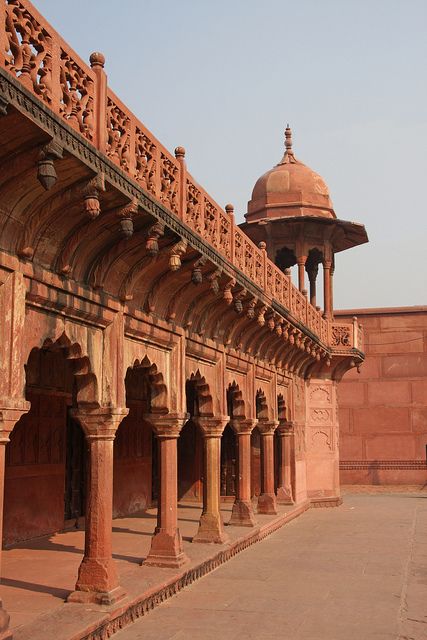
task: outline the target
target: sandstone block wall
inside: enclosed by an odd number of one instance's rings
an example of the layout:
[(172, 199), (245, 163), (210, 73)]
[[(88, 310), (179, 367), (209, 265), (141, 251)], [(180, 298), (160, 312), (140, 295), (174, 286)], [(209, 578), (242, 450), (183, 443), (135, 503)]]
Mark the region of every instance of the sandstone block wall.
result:
[(365, 346), (366, 360), (358, 374), (355, 368), (347, 373), (338, 387), (340, 436), (340, 478), (342, 484), (427, 484), (427, 307), (408, 307), (404, 308), (367, 309), (336, 312), (337, 320), (356, 316), (365, 329)]

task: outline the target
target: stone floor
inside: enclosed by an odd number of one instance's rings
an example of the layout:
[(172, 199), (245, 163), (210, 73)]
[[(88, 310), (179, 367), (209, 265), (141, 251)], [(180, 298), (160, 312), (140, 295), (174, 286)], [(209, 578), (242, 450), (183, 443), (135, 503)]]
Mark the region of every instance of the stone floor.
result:
[[(139, 603), (147, 601), (161, 590), (179, 581), (183, 574), (191, 573), (191, 580), (200, 573), (199, 566), (205, 572), (206, 566), (217, 563), (218, 554), (226, 554), (234, 545), (246, 544), (245, 540), (249, 537), (255, 541), (271, 530), (303, 512), (308, 507), (308, 503), (299, 507), (280, 506), (278, 516), (257, 515), (258, 526), (254, 529), (231, 526), (225, 527), (230, 541), (223, 545), (192, 544), (191, 540), (197, 531), (201, 508), (199, 504), (179, 504), (178, 514), (180, 530), (184, 541), (184, 549), (191, 561), (181, 569), (165, 569), (139, 565), (148, 553), (156, 520), (156, 509), (130, 517), (113, 520), (113, 556), (117, 563), (121, 583), (128, 596), (111, 607), (96, 605), (64, 604), (64, 599), (73, 590), (84, 547), (84, 530), (73, 530), (25, 542), (3, 551), (1, 592), (4, 606), (11, 617), (10, 624), (16, 640), (64, 640), (86, 638), (89, 632), (111, 622)], [(225, 523), (230, 519), (232, 503), (222, 503), (222, 512)]]
[(261, 542), (251, 547), (161, 605), (132, 625), (114, 635), (114, 640), (229, 640), (398, 640), (427, 640), (427, 493), (421, 493), (386, 495), (346, 495), (344, 505), (336, 509), (311, 509)]

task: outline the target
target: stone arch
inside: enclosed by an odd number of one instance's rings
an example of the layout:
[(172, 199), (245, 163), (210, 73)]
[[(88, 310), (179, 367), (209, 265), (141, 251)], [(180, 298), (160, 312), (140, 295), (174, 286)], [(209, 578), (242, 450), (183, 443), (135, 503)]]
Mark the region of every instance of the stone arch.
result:
[(226, 392), (227, 402), (227, 412), (231, 420), (232, 418), (244, 419), (246, 416), (245, 402), (243, 399), (243, 395), (238, 385), (234, 379), (233, 382), (229, 384)]
[(96, 376), (92, 369), (90, 358), (87, 354), (84, 354), (81, 345), (77, 342), (73, 342), (68, 336), (64, 330), (56, 339), (50, 338), (46, 338), (40, 342), (40, 346), (34, 346), (29, 353), (24, 367), (26, 376), (28, 375), (30, 360), (40, 351), (60, 352), (69, 364), (75, 380), (75, 404), (78, 406), (95, 407), (99, 406), (98, 395), (98, 381)]
[(269, 419), (268, 405), (265, 393), (260, 387), (256, 393), (256, 416), (259, 421), (265, 421)]
[[(156, 413), (161, 414), (168, 413), (169, 409), (168, 402), (168, 392), (163, 375), (158, 369), (156, 364), (151, 362), (147, 355), (142, 360), (136, 359), (131, 367), (128, 367), (125, 379), (125, 384), (137, 384), (136, 378), (145, 387), (141, 390), (146, 392), (148, 404), (147, 409), (147, 413)], [(137, 375), (134, 375), (136, 371)]]
[(119, 425), (114, 443), (113, 504), (113, 517), (124, 516), (150, 508), (158, 496), (158, 459), (156, 441), (149, 418), (150, 414), (162, 415), (169, 412), (168, 390), (162, 374), (155, 363), (150, 360), (147, 355), (139, 359), (135, 359), (132, 365), (127, 368), (125, 379), (126, 406), (130, 411)]
[[(190, 377), (186, 382), (187, 404), (187, 409), (190, 414), (197, 417), (211, 417), (214, 415), (213, 410), (213, 401), (209, 385), (206, 381), (205, 377), (201, 375), (200, 371), (198, 368), (196, 372), (191, 374)], [(188, 403), (188, 399), (193, 400), (194, 397), (194, 406), (189, 411)]]
[(283, 395), (284, 394), (279, 393), (277, 399), (277, 403), (278, 417), (279, 423), (282, 422), (286, 421), (288, 419), (286, 401)]
[(28, 413), (22, 416), (11, 433), (7, 453), (5, 481), (4, 537), (6, 544), (56, 532), (73, 523), (77, 524), (79, 517), (84, 515), (85, 507), (87, 464), (87, 445), (81, 425), (73, 418), (73, 409), (80, 408), (90, 409), (98, 407), (98, 384), (88, 356), (84, 354), (79, 343), (73, 341), (63, 331), (56, 339), (47, 338), (30, 350), (24, 367), (25, 373), (24, 395), (30, 406)]

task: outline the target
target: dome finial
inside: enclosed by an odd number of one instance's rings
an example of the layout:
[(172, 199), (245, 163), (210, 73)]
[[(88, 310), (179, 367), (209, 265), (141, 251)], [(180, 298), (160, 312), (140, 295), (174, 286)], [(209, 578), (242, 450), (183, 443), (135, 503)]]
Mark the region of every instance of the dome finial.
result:
[(292, 146), (292, 132), (288, 122), (285, 131), (285, 148), (287, 153), (291, 155), (293, 155)]

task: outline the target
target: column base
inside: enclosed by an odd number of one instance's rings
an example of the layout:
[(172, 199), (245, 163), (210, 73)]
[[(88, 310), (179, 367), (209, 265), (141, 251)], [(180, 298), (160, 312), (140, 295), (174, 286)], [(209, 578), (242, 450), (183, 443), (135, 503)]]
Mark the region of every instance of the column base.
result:
[(66, 601), (70, 603), (81, 603), (85, 604), (92, 603), (103, 605), (111, 605), (122, 599), (126, 596), (126, 593), (122, 587), (119, 586), (107, 592), (84, 590), (76, 590), (67, 597)]
[(2, 601), (0, 599), (0, 640), (10, 640), (13, 638), (13, 634), (9, 627), (10, 616), (9, 615), (2, 605)]
[(220, 515), (206, 514), (202, 514), (199, 524), (199, 528), (197, 533), (192, 540), (193, 543), (210, 543), (223, 544), (227, 542), (229, 538), (224, 531), (224, 526)]
[(292, 492), (290, 488), (284, 487), (279, 487), (278, 486), (276, 499), (278, 504), (293, 505), (294, 501), (292, 496)]
[(83, 558), (82, 562), (79, 568), (78, 576), (75, 591), (70, 594), (67, 599), (68, 602), (96, 602), (102, 604), (111, 604), (124, 596), (125, 592), (119, 585), (115, 563), (112, 558)]
[(236, 500), (233, 505), (231, 517), (228, 523), (230, 525), (236, 526), (240, 526), (253, 527), (257, 525), (254, 514), (251, 502), (250, 501)]
[(179, 568), (190, 560), (183, 551), (181, 535), (178, 530), (172, 535), (163, 531), (157, 531), (153, 537), (150, 551), (147, 557), (142, 563), (143, 565), (164, 567), (171, 568)]
[(274, 494), (263, 493), (258, 497), (257, 512), (260, 514), (277, 515), (276, 495)]

